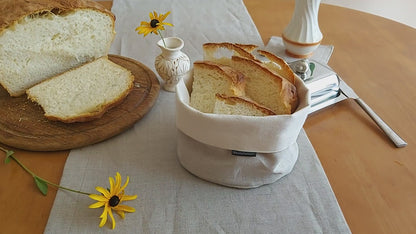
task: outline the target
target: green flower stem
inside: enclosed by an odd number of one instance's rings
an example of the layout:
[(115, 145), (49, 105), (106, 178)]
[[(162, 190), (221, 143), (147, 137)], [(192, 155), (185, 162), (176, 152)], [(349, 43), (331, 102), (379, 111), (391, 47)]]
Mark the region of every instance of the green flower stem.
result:
[(164, 38), (160, 30), (158, 28), (157, 30), (163, 42), (165, 48), (167, 48), (165, 42)]
[[(69, 191), (86, 195), (90, 195), (90, 193), (83, 192), (81, 191), (75, 190), (61, 186), (57, 184), (51, 182), (38, 176), (23, 164), (16, 158), (13, 155), (13, 153), (7, 157), (12, 159), (21, 167), (34, 178), (36, 178), (44, 182), (57, 188)], [(6, 154), (11, 151), (9, 151), (7, 150), (2, 147), (0, 147), (0, 150), (4, 151)]]

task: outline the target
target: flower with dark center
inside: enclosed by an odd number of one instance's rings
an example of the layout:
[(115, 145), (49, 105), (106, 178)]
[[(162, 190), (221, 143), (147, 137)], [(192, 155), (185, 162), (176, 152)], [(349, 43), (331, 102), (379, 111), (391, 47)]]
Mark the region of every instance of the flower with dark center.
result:
[(149, 13), (150, 20), (149, 22), (145, 21), (141, 22), (140, 26), (135, 29), (138, 33), (138, 34), (142, 34), (146, 37), (149, 33), (153, 33), (157, 35), (161, 32), (159, 31), (165, 30), (165, 25), (169, 26), (173, 26), (171, 23), (163, 22), (170, 13), (170, 11), (164, 14), (159, 14), (154, 11), (154, 12)]
[(138, 195), (132, 195), (134, 196), (124, 194), (124, 190), (128, 184), (129, 180), (128, 176), (125, 183), (122, 187), (121, 184), (121, 176), (117, 171), (115, 178), (109, 177), (110, 186), (109, 190), (102, 187), (97, 186), (95, 189), (103, 195), (91, 194), (90, 193), (89, 197), (97, 201), (96, 203), (90, 205), (89, 208), (99, 208), (104, 206), (104, 210), (100, 217), (101, 221), (99, 225), (101, 228), (106, 222), (109, 215), (112, 221), (112, 229), (116, 228), (115, 227), (115, 220), (112, 211), (113, 210), (120, 216), (123, 218), (125, 217), (125, 212), (135, 212), (134, 208), (121, 204), (123, 201), (127, 201), (136, 199)]

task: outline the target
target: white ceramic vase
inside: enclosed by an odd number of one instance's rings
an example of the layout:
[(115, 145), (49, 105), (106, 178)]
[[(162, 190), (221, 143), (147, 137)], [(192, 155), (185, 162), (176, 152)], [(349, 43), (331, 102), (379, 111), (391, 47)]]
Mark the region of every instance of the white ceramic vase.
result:
[(157, 44), (160, 48), (162, 52), (156, 57), (155, 62), (155, 67), (157, 72), (164, 82), (163, 86), (164, 90), (171, 92), (175, 92), (175, 88), (177, 83), (181, 80), (190, 69), (190, 60), (188, 56), (180, 50), (183, 48), (184, 44), (183, 40), (177, 37), (169, 37), (164, 39), (166, 46), (166, 48), (162, 40), (158, 40)]
[(295, 7), (294, 12), (292, 18), (290, 22), (285, 29), (282, 35), (284, 46), (285, 44), (286, 52), (287, 54), (293, 57), (300, 58), (306, 58), (312, 55), (314, 50), (318, 47), (322, 40), (323, 36), (320, 30), (318, 22), (318, 14), (320, 2), (322, 0), (295, 0)]

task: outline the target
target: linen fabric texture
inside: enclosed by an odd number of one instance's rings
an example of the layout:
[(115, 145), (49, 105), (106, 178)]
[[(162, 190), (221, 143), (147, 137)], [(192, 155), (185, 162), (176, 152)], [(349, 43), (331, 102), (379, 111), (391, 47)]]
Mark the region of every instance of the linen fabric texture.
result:
[[(203, 179), (228, 186), (242, 188), (252, 188), (271, 183), (288, 174), (292, 169), (298, 156), (298, 147), (296, 141), (309, 112), (310, 102), (310, 96), (309, 91), (297, 75), (295, 85), (297, 89), (299, 101), (299, 106), (293, 114), (256, 117), (252, 116), (243, 116), (202, 113), (189, 105), (193, 76), (191, 71), (188, 76), (177, 85), (176, 94), (176, 124), (179, 131), (177, 138), (178, 144), (177, 149), (179, 160), (184, 167), (192, 173)], [(255, 153), (252, 157), (236, 155), (235, 151), (250, 152)]]

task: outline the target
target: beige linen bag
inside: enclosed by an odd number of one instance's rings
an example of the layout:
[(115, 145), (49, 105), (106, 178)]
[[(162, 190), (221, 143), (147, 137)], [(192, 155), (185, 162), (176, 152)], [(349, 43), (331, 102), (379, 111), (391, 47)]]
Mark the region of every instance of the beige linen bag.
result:
[(189, 105), (190, 94), (192, 85), (192, 72), (189, 76), (179, 82), (176, 88), (176, 125), (178, 130), (177, 141), (177, 154), (181, 165), (191, 173), (205, 180), (227, 186), (241, 188), (252, 188), (271, 183), (290, 173), (297, 160), (299, 152), (296, 140), (309, 112), (310, 102), (310, 95), (308, 90), (301, 79), (296, 76), (296, 85), (300, 102), (296, 111), (290, 115), (280, 115), (260, 117), (248, 116), (226, 115), (203, 113), (195, 109)]

